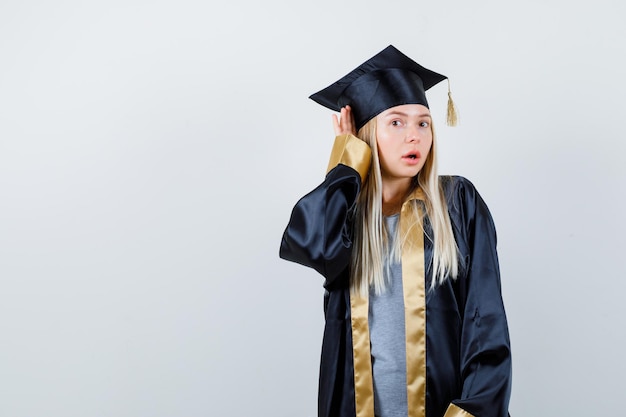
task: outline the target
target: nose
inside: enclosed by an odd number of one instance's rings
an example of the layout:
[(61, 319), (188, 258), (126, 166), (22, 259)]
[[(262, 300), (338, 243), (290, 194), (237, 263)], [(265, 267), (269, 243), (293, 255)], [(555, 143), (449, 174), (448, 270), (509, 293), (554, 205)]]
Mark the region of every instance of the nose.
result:
[(416, 143), (420, 143), (421, 139), (421, 136), (418, 128), (416, 127), (411, 127), (407, 129), (406, 142), (411, 143), (415, 142)]

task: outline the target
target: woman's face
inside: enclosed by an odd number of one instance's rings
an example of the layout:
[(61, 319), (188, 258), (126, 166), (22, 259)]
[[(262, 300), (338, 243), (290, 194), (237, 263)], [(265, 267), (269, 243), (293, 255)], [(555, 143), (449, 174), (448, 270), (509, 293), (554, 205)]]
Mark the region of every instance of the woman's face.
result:
[(383, 180), (409, 179), (417, 175), (424, 165), (431, 148), (433, 139), (430, 110), (426, 107), (418, 104), (408, 104), (390, 108), (376, 116), (376, 132), (378, 152)]

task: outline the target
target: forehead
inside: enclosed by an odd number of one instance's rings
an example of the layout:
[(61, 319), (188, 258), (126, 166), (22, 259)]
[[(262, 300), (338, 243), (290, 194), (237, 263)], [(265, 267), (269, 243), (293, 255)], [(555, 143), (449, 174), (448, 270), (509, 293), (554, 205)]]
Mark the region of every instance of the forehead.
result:
[(392, 107), (380, 113), (378, 116), (383, 118), (392, 116), (399, 115), (410, 117), (423, 117), (427, 116), (430, 117), (430, 110), (426, 106), (419, 104), (405, 104)]

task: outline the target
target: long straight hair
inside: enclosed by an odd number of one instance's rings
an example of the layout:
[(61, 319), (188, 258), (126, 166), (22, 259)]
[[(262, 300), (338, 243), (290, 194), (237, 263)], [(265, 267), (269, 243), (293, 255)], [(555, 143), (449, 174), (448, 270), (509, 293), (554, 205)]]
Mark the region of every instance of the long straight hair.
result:
[[(354, 294), (367, 295), (371, 286), (376, 294), (382, 294), (386, 287), (384, 271), (387, 259), (399, 261), (404, 243), (398, 227), (393, 246), (389, 244), (382, 215), (382, 178), (376, 138), (376, 118), (373, 118), (360, 129), (357, 135), (369, 145), (372, 151), (372, 162), (369, 174), (363, 185), (357, 204), (354, 222), (354, 248), (351, 261), (351, 289)], [(411, 203), (414, 223), (423, 225), (423, 219), (420, 219), (420, 208), (430, 222), (433, 236), (426, 235), (433, 243), (432, 276), (431, 289), (444, 282), (449, 277), (456, 278), (459, 270), (458, 248), (455, 240), (444, 194), (441, 188), (437, 171), (435, 131), (431, 126), (433, 138), (432, 145), (423, 167), (411, 183), (412, 189), (421, 188), (424, 195), (424, 202), (415, 199)], [(417, 228), (423, 232), (423, 227)]]

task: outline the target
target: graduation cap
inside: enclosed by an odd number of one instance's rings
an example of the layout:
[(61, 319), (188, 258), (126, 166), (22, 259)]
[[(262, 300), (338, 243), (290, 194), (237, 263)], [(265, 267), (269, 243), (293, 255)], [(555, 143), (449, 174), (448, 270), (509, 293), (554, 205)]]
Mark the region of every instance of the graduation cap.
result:
[[(420, 65), (394, 47), (390, 45), (342, 78), (326, 88), (308, 97), (329, 109), (336, 111), (347, 105), (351, 107), (357, 130), (381, 112), (395, 106), (406, 104), (420, 104), (428, 107), (425, 91), (447, 78)], [(448, 125), (456, 125), (456, 110), (448, 90)]]

